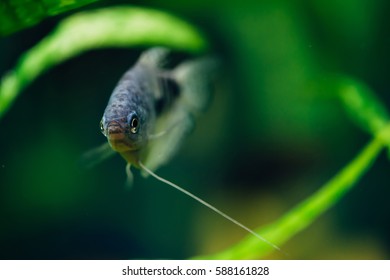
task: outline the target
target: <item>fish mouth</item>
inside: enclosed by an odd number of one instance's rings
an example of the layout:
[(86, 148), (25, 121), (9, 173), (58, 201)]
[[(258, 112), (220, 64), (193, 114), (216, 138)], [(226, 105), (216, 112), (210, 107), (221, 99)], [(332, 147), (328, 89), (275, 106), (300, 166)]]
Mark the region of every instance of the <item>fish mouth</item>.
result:
[(136, 150), (136, 148), (130, 139), (129, 140), (126, 134), (126, 129), (123, 128), (119, 123), (115, 122), (111, 122), (107, 127), (107, 138), (109, 143), (113, 150), (117, 151), (118, 152), (123, 152), (127, 151)]

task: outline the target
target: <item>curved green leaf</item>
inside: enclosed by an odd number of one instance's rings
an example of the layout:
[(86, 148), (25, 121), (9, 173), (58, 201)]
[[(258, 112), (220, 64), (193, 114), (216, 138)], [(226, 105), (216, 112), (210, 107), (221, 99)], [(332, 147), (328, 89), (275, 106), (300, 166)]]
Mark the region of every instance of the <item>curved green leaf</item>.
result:
[(37, 0), (33, 1), (29, 0), (2, 0), (0, 3), (0, 36), (4, 36), (33, 25), (50, 16), (53, 16), (88, 4), (99, 0), (70, 0), (66, 1), (60, 0)]
[(385, 107), (375, 94), (367, 86), (352, 79), (344, 78), (339, 83), (338, 90), (339, 96), (346, 111), (352, 120), (363, 129), (375, 136), (379, 132), (386, 126), (389, 121), (389, 114)]
[(182, 20), (167, 13), (155, 10), (125, 6), (120, 6), (75, 14), (62, 21), (54, 32), (24, 54), (20, 59), (15, 69), (7, 73), (3, 78), (0, 87), (0, 118), (4, 115), (20, 92), (38, 76), (52, 67), (70, 58), (92, 49), (111, 47), (123, 47), (161, 45), (190, 52), (201, 52), (207, 48), (207, 42), (201, 33), (194, 27)]
[[(314, 194), (299, 204), (279, 219), (267, 227), (256, 230), (256, 232), (271, 242), (279, 247), (289, 240), (296, 234), (306, 228), (317, 219), (322, 214), (340, 200), (357, 182), (363, 174), (367, 171), (386, 144), (390, 144), (390, 125), (388, 125), (359, 154), (342, 170)], [(259, 241), (255, 236), (247, 236), (245, 239), (233, 246), (221, 252), (215, 254), (195, 257), (195, 259), (250, 259), (263, 258), (274, 249), (266, 243)]]

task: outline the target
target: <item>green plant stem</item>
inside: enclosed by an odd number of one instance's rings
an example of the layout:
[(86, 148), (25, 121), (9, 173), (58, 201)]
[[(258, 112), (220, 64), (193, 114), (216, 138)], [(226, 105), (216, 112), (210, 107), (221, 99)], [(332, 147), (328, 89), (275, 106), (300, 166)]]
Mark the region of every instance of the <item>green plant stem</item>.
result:
[[(367, 171), (381, 151), (390, 141), (390, 126), (388, 126), (379, 134), (342, 170), (314, 194), (291, 210), (275, 222), (264, 228), (256, 230), (256, 232), (279, 247), (299, 232), (306, 228), (323, 213), (341, 199), (355, 184), (363, 174)], [(262, 244), (255, 236), (248, 236), (237, 244), (221, 252), (215, 254), (195, 257), (195, 259), (253, 259), (265, 257), (274, 248), (263, 242)]]

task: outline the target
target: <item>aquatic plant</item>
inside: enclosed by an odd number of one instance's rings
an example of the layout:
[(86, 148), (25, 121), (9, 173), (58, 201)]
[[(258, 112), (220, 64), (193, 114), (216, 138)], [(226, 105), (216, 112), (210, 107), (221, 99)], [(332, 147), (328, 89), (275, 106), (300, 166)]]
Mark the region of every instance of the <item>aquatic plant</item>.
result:
[(0, 36), (11, 34), (17, 31), (34, 25), (38, 23), (42, 20), (50, 16), (54, 16), (62, 13), (97, 1), (98, 0), (73, 0), (69, 1), (55, 0), (38, 0), (34, 1), (16, 0), (3, 0), (0, 4)]
[[(195, 53), (207, 52), (208, 46), (207, 38), (196, 28), (185, 21), (167, 13), (155, 10), (124, 6), (78, 13), (70, 16), (61, 22), (54, 31), (22, 56), (14, 69), (5, 74), (0, 85), (0, 118), (10, 109), (14, 101), (29, 84), (46, 71), (68, 59), (90, 50), (98, 48), (146, 46), (163, 45), (178, 50)], [(311, 225), (322, 214), (340, 200), (353, 187), (358, 183), (360, 178), (367, 172), (379, 154), (390, 145), (390, 129), (388, 113), (384, 105), (368, 87), (361, 82), (342, 74), (336, 77), (328, 75), (333, 81), (331, 90), (335, 99), (339, 100), (349, 117), (353, 121), (362, 129), (371, 134), (372, 140), (359, 152), (355, 158), (313, 194), (270, 225), (259, 227), (256, 232), (271, 242), (280, 247), (298, 233)], [(214, 254), (194, 257), (204, 259), (241, 259), (264, 258), (273, 248), (249, 234), (246, 238), (223, 251)], [(322, 86), (319, 81), (318, 88)]]

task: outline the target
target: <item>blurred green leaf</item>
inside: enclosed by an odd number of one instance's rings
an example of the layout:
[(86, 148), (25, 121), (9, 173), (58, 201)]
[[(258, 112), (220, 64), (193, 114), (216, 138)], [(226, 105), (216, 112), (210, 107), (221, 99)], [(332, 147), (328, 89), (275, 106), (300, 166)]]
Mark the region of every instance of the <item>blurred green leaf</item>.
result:
[(27, 27), (34, 25), (47, 17), (56, 15), (85, 5), (99, 0), (65, 0), (67, 1), (59, 0), (2, 0), (0, 3), (0, 36), (5, 36)]
[(0, 118), (4, 115), (20, 92), (37, 77), (52, 67), (68, 59), (89, 50), (101, 48), (163, 45), (173, 49), (177, 49), (192, 52), (201, 52), (207, 48), (207, 42), (201, 33), (191, 25), (180, 19), (167, 13), (155, 10), (123, 6), (78, 13), (71, 16), (60, 23), (56, 30), (24, 54), (20, 59), (15, 69), (7, 73), (3, 78), (0, 87)]
[(346, 111), (351, 119), (361, 128), (373, 135), (375, 135), (381, 131), (385, 127), (389, 121), (389, 114), (386, 108), (373, 92), (364, 84), (352, 79), (344, 78), (338, 84), (338, 94)]
[[(367, 171), (386, 144), (390, 143), (390, 126), (387, 127), (381, 131), (380, 135), (373, 140), (342, 170), (314, 194), (291, 210), (279, 219), (267, 227), (256, 230), (257, 233), (279, 247), (299, 232), (306, 228), (316, 220), (322, 214), (336, 203), (353, 187), (363, 174)], [(240, 242), (226, 250), (213, 255), (202, 256), (194, 257), (197, 259), (250, 259), (263, 258), (274, 248), (264, 242), (262, 242), (254, 236), (250, 235)]]
[[(308, 227), (312, 223), (322, 214), (340, 200), (358, 181), (363, 174), (367, 171), (384, 147), (390, 145), (390, 134), (389, 115), (384, 105), (368, 87), (362, 83), (344, 76), (340, 77), (330, 77), (328, 76), (325, 83), (320, 83), (322, 88), (321, 91), (328, 91), (335, 95), (341, 100), (344, 108), (350, 117), (358, 126), (372, 134), (374, 138), (358, 156), (353, 160), (333, 178), (309, 198), (299, 204), (294, 208), (272, 224), (264, 228), (259, 228), (256, 232), (272, 243), (280, 247), (284, 243), (290, 239), (297, 233)], [(266, 243), (260, 243), (256, 237), (250, 235), (241, 242), (223, 251), (213, 255), (194, 257), (204, 259), (244, 259), (263, 258), (274, 249)]]

